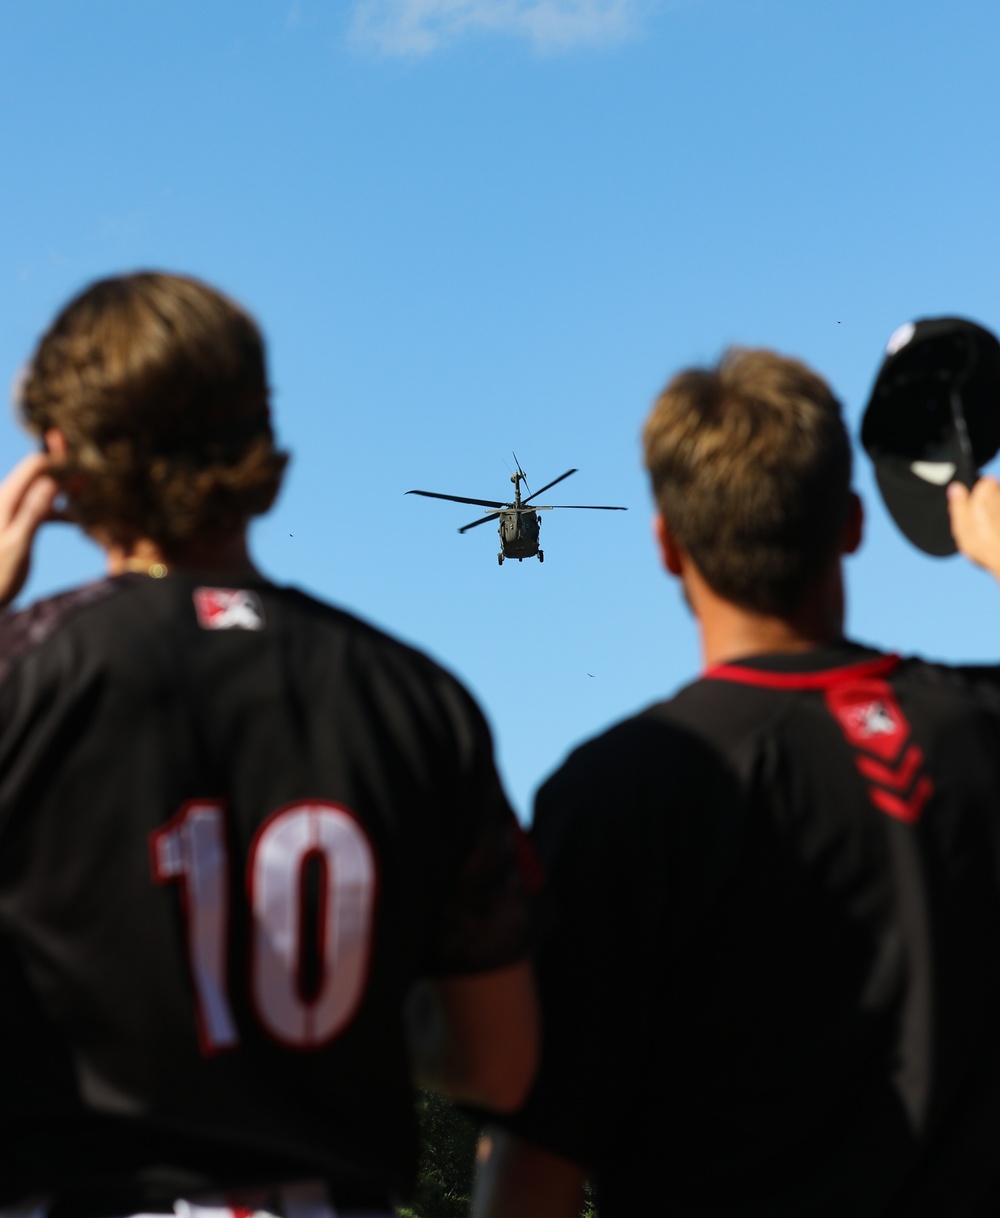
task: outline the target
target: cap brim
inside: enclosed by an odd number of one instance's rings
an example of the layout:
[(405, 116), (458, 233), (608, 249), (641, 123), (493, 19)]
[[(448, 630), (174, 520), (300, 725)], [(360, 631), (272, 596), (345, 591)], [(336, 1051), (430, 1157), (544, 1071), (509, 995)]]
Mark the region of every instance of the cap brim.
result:
[(938, 484), (927, 481), (913, 473), (908, 459), (895, 456), (883, 455), (875, 459), (875, 475), (883, 500), (894, 521), (907, 539), (924, 552), (935, 557), (944, 557), (956, 553), (957, 547), (951, 532), (947, 504), (946, 483)]

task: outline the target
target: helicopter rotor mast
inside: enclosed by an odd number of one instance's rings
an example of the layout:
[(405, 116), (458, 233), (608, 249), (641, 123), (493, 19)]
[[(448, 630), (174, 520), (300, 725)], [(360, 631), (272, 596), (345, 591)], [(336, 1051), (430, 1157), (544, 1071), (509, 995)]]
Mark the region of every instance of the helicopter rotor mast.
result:
[(538, 496), (576, 472), (579, 472), (574, 468), (567, 471), (551, 482), (547, 484), (537, 491), (530, 494), (524, 503), (529, 504), (530, 500)]
[(515, 473), (511, 475), (511, 480), (514, 484), (515, 490), (515, 506), (521, 504), (520, 488), (520, 484), (523, 480), (526, 489), (531, 493), (527, 478), (515, 453), (512, 453), (515, 463)]

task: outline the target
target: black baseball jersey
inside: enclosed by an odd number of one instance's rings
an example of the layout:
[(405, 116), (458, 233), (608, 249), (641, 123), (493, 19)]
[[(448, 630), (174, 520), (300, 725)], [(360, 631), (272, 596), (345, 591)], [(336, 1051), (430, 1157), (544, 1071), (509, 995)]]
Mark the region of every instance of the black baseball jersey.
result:
[(528, 910), (515, 862), (520, 830), (499, 784), (485, 720), (461, 685), (426, 657), (345, 613), (262, 579), (124, 575), (41, 603), (0, 623), (0, 1206), (48, 1193), (66, 1213), (127, 1213), (171, 1204), (175, 1197), (305, 1178), (325, 1178), (338, 1206), (383, 1208), (412, 1184), (416, 1141), (400, 1004), (413, 979), (467, 973), (510, 965), (527, 952)]
[(845, 1218), (984, 1215), (1000, 1213), (1000, 929), (1000, 672), (953, 670), (844, 644), (804, 655), (762, 657), (721, 668), (578, 749), (538, 793), (534, 835), (549, 872), (551, 906), (538, 961), (543, 1009), (543, 1067), (533, 1095), (513, 1125), (522, 1135), (593, 1169), (602, 1218), (661, 1212), (680, 1218)]

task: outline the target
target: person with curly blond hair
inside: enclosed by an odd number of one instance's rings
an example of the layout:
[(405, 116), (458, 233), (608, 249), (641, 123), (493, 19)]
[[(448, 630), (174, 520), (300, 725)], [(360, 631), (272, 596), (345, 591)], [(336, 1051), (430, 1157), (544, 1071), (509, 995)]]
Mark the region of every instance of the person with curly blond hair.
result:
[(385, 1217), (413, 1185), (416, 1151), (411, 1074), (457, 1099), (503, 1111), (521, 1102), (534, 1070), (536, 1036), (524, 843), (494, 767), (489, 727), (465, 688), (430, 659), (348, 614), (261, 576), (247, 551), (247, 524), (272, 506), (288, 462), (272, 431), (263, 340), (253, 319), (234, 302), (199, 280), (156, 272), (105, 278), (68, 303), (39, 342), (19, 391), (23, 420), (45, 449), (24, 459), (0, 485), (0, 604), (9, 604), (25, 581), (36, 531), (55, 516), (75, 523), (104, 548), (109, 576), (0, 618), (0, 1214), (85, 1218), (160, 1211), (211, 1217), (256, 1211), (292, 1218)]

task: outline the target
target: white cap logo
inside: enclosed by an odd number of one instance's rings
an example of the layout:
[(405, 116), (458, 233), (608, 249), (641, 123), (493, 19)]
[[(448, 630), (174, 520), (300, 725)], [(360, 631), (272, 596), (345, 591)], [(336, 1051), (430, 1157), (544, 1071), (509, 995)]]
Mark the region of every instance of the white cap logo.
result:
[(958, 466), (951, 462), (913, 461), (910, 465), (910, 469), (916, 476), (927, 482), (937, 486), (945, 486), (953, 480)]
[(908, 322), (897, 328), (890, 337), (886, 346), (886, 353), (891, 356), (895, 354), (911, 341), (915, 333), (916, 327), (914, 323)]

